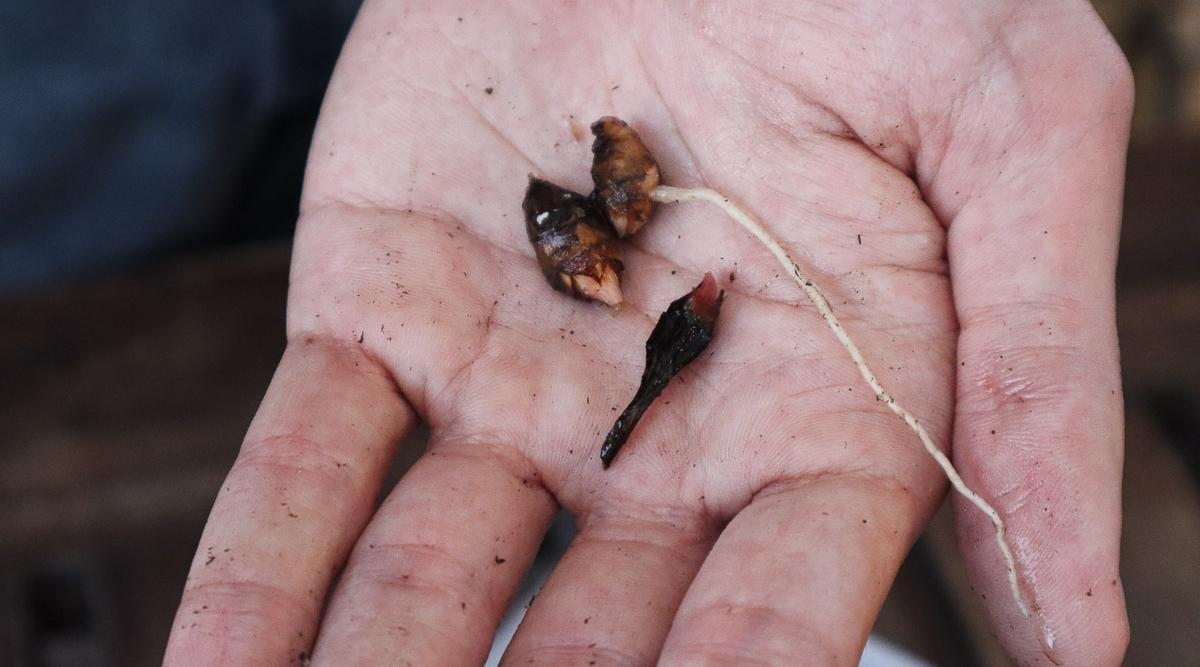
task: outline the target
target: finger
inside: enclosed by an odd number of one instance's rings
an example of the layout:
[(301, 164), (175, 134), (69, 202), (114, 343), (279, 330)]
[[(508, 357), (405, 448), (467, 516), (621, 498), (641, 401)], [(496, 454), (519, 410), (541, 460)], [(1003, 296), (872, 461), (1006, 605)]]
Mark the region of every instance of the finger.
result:
[(319, 339), (300, 339), (289, 344), (265, 398), (249, 430), (238, 457), (219, 494), (194, 559), (164, 658), (167, 665), (288, 664), (307, 652), (312, 643), (325, 590), (369, 516), (386, 467), (400, 439), (413, 422), (413, 414), (386, 373), (358, 349)]
[(597, 510), (580, 518), (578, 534), (529, 609), (506, 652), (503, 664), (520, 665), (649, 665), (655, 661), (679, 602), (715, 538), (715, 523), (693, 510), (623, 504), (619, 509)]
[[(1015, 552), (1020, 583), (1034, 614), (1026, 621), (1008, 590), (1007, 575), (986, 518), (957, 498), (960, 537), (975, 588), (981, 593), (1007, 650), (1022, 663), (1119, 664), (1127, 642), (1127, 627), (1118, 574), (1122, 448), (1122, 410), (1114, 305), (1114, 271), (1131, 91), (1127, 70), (1115, 46), (1083, 55), (1044, 44), (1029, 44), (1029, 52), (1050, 54), (1039, 59), (1037, 76), (1022, 80), (1022, 100), (1037, 113), (1026, 112), (994, 135), (959, 136), (941, 161), (940, 174), (953, 174), (927, 187), (949, 229), (948, 249), (955, 302), (961, 327), (954, 458), (966, 481), (995, 506), (1007, 523), (1008, 540)], [(1104, 31), (1094, 18), (1080, 29)]]
[(919, 493), (899, 483), (872, 476), (850, 473), (822, 478), (780, 483), (761, 491), (725, 528), (684, 599), (663, 650), (661, 665), (735, 664), (852, 665), (857, 662), (871, 627), (903, 557), (915, 539), (941, 487), (936, 484)]
[(529, 462), (512, 453), (515, 448), (476, 442), (444, 442), (435, 438), (429, 452), (406, 474), (371, 522), (358, 543), (331, 602), (314, 655), (314, 664), (483, 664), (494, 632), (510, 599), (530, 565), (557, 506), (550, 494), (541, 487)]

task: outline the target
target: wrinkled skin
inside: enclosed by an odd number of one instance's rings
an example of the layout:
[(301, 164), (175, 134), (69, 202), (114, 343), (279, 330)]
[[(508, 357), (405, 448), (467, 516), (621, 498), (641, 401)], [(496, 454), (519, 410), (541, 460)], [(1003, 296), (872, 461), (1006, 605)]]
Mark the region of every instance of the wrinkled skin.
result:
[[(509, 651), (513, 664), (827, 664), (854, 664), (900, 561), (945, 493), (945, 481), (904, 425), (875, 401), (824, 324), (758, 246), (708, 206), (669, 205), (626, 246), (623, 311), (576, 301), (546, 286), (525, 236), (519, 207), (528, 172), (588, 191), (588, 121), (608, 112), (631, 121), (674, 185), (710, 185), (755, 211), (820, 283), (887, 387), (947, 446), (964, 477), (1006, 517), (1034, 617), (1023, 619), (1012, 602), (987, 520), (955, 496), (960, 542), (973, 581), (1007, 650), (1023, 664), (1118, 664), (1128, 635), (1117, 571), (1122, 424), (1114, 314), (1113, 275), (1132, 83), (1127, 65), (1086, 3), (964, 2), (743, 3), (664, 9), (653, 3), (564, 7), (556, 3), (367, 3), (344, 49), (313, 142), (293, 260), (286, 353), (205, 529), (174, 627), (167, 664), (284, 664), (312, 652), (314, 664), (478, 664), (495, 625), (558, 505), (576, 514), (581, 532), (531, 609)], [(644, 340), (665, 304), (695, 285), (703, 271), (735, 272), (713, 344), (662, 394), (610, 471), (601, 470), (595, 448), (638, 381)], [(429, 450), (375, 512), (384, 467), (418, 418), (431, 426)]]

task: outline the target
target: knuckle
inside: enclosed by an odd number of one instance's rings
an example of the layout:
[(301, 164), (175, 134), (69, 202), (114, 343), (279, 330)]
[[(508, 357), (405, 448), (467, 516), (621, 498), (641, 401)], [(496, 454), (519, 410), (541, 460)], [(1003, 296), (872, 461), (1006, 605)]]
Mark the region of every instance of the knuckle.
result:
[[(194, 655), (188, 657), (197, 642), (204, 644), (210, 653), (236, 655), (263, 650), (294, 654), (309, 647), (309, 618), (316, 618), (318, 603), (314, 596), (297, 595), (283, 588), (262, 582), (216, 580), (196, 583), (186, 588), (177, 612), (168, 649), (166, 664), (196, 664)], [(284, 633), (279, 629), (292, 629)]]
[(848, 664), (855, 656), (842, 654), (798, 615), (793, 615), (771, 607), (725, 601), (703, 607), (683, 617), (684, 629), (681, 635), (669, 637), (661, 665), (831, 665)]
[(1072, 393), (1076, 375), (1072, 370), (1084, 361), (1082, 352), (1069, 346), (1038, 344), (1022, 344), (998, 350), (979, 360), (970, 374), (966, 389), (972, 389), (960, 403), (959, 413), (994, 413), (1005, 410), (1059, 403)]
[(331, 447), (300, 432), (287, 432), (270, 434), (252, 434), (247, 437), (229, 475), (230, 479), (272, 480), (279, 487), (297, 487), (302, 484), (310, 485), (314, 488), (336, 490), (344, 494), (348, 486), (354, 483), (351, 463), (340, 461), (331, 451)]
[(618, 502), (601, 504), (590, 508), (577, 519), (580, 539), (597, 542), (629, 542), (672, 549), (685, 550), (696, 544), (705, 544), (715, 537), (720, 525), (717, 520), (704, 514), (696, 507), (682, 503), (664, 502), (647, 503), (635, 498), (621, 497)]
[(364, 590), (376, 595), (419, 597), (434, 599), (456, 600), (480, 597), (484, 592), (481, 578), (450, 551), (437, 545), (406, 542), (391, 543), (369, 543), (358, 549), (344, 577), (342, 585), (349, 591)]
[(599, 667), (630, 666), (652, 663), (652, 658), (645, 656), (638, 656), (610, 647), (604, 647), (595, 642), (573, 642), (561, 644), (538, 646), (506, 653), (501, 663), (502, 667), (513, 665), (588, 665)]
[(313, 604), (313, 600), (298, 596), (280, 586), (262, 581), (240, 580), (215, 580), (196, 583), (186, 589), (180, 606), (181, 611), (210, 611), (214, 613), (255, 618), (275, 615), (286, 610)]
[(1058, 303), (1025, 303), (997, 304), (964, 313), (960, 342), (959, 395), (957, 412), (960, 417), (990, 415), (993, 419), (1009, 414), (1029, 413), (1035, 408), (1042, 410), (1068, 407), (1068, 403), (1087, 393), (1079, 390), (1088, 384), (1103, 385), (1116, 362), (1108, 360), (1089, 345), (1088, 322), (1098, 318), (1092, 307), (1065, 301)]
[(1087, 63), (1110, 84), (1109, 89), (1112, 93), (1120, 97), (1132, 97), (1134, 82), (1131, 66), (1123, 51), (1111, 34), (1106, 29), (1102, 29), (1100, 37), (1096, 40), (1091, 53), (1086, 56)]
[[(1070, 85), (1057, 89), (1057, 94), (1065, 98), (1063, 102), (1069, 102), (1072, 108), (1079, 109), (1094, 118), (1114, 115), (1126, 121), (1132, 113), (1134, 93), (1134, 81), (1131, 66), (1120, 47), (1101, 24), (1095, 35), (1073, 50), (1074, 68), (1080, 78), (1078, 86)], [(1081, 93), (1088, 105), (1079, 105)]]

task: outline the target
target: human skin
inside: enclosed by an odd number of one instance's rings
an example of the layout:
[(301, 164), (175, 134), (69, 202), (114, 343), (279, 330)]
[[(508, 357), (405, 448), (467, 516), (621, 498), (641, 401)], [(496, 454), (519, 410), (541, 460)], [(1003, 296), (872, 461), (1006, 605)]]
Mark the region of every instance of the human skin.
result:
[[(960, 548), (1005, 649), (1021, 664), (1118, 665), (1129, 636), (1118, 570), (1123, 425), (1113, 286), (1132, 83), (1127, 63), (1086, 2), (769, 2), (663, 6), (657, 3), (393, 3), (369, 0), (351, 32), (328, 92), (311, 150), (291, 271), (286, 351), (205, 528), (166, 651), (168, 665), (283, 664), (311, 654), (314, 664), (478, 664), (553, 515), (561, 507), (575, 515), (579, 534), (530, 609), (506, 656), (514, 664), (854, 664), (903, 556), (945, 494), (946, 482), (907, 427), (875, 399), (825, 324), (755, 242), (709, 206), (667, 204), (625, 248), (624, 308), (614, 313), (549, 289), (526, 239), (519, 205), (529, 172), (587, 192), (590, 120), (609, 113), (631, 121), (654, 154), (669, 185), (715, 187), (755, 213), (820, 284), (880, 379), (951, 454), (964, 479), (1004, 516), (1032, 617), (1017, 610), (987, 517), (954, 496)], [(727, 295), (713, 344), (667, 388), (608, 472), (601, 468), (596, 448), (640, 378), (644, 340), (665, 305), (694, 286), (706, 269), (721, 275)], [(386, 466), (418, 419), (430, 426), (429, 448), (376, 510)]]

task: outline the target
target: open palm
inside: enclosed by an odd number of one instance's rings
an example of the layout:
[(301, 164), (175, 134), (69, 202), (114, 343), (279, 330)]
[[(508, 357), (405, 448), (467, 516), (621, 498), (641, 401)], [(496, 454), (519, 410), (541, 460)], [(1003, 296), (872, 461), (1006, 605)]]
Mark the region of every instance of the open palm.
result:
[[(580, 532), (526, 617), (507, 657), (520, 664), (772, 663), (853, 664), (899, 563), (944, 493), (944, 480), (907, 427), (877, 401), (815, 311), (760, 247), (710, 207), (667, 205), (625, 248), (625, 307), (616, 312), (551, 291), (532, 256), (519, 206), (529, 172), (587, 192), (591, 119), (615, 113), (639, 129), (669, 184), (713, 186), (753, 210), (820, 284), (881, 380), (953, 454), (965, 477), (1006, 516), (1033, 619), (1024, 619), (1012, 602), (987, 521), (965, 505), (959, 514), (962, 543), (976, 584), (1013, 656), (1025, 663), (1106, 664), (1120, 660), (1126, 628), (1116, 571), (1121, 424), (1111, 290), (1129, 91), (1126, 66), (1085, 4), (1034, 10), (975, 6), (914, 9), (901, 4), (739, 3), (713, 7), (500, 5), (422, 7), (367, 3), (339, 63), (313, 144), (292, 269), (287, 352), (205, 531), (167, 653), (172, 664), (276, 663), (309, 655), (322, 664), (468, 664), (481, 662), (500, 616), (558, 506), (575, 514)], [(692, 288), (706, 270), (716, 275), (728, 293), (713, 345), (666, 390), (610, 470), (601, 469), (597, 447), (641, 377), (644, 339), (666, 304)], [(373, 502), (397, 443), (419, 417), (431, 427), (429, 449), (378, 509)]]

